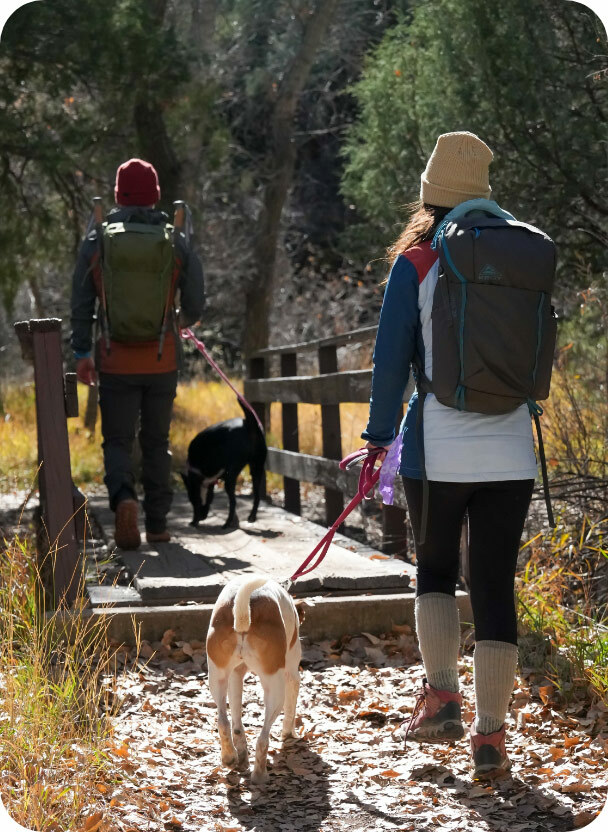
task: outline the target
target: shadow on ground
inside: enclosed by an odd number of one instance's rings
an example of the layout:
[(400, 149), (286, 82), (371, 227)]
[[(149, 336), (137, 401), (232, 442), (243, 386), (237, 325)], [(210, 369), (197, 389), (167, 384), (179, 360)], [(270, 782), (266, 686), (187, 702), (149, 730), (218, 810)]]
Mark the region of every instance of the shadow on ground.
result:
[[(232, 774), (227, 777), (227, 799), (230, 816), (246, 829), (258, 832), (275, 832), (279, 829), (305, 829), (309, 832), (321, 829), (331, 810), (329, 795), (329, 775), (335, 770), (311, 749), (305, 738), (289, 739), (273, 757), (270, 767), (270, 781), (266, 786), (258, 788), (250, 786), (248, 775)], [(251, 799), (247, 800), (243, 793), (251, 788)]]

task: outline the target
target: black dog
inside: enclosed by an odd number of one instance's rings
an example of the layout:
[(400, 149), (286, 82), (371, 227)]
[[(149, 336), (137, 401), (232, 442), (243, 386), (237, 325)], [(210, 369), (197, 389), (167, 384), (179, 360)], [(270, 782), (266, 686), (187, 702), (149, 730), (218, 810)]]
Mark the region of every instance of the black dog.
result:
[(233, 418), (211, 426), (199, 433), (191, 442), (188, 449), (188, 472), (182, 476), (194, 513), (191, 525), (196, 527), (200, 521), (206, 519), (213, 497), (214, 486), (222, 478), (229, 500), (229, 514), (223, 529), (237, 524), (235, 487), (238, 475), (245, 466), (249, 465), (253, 487), (253, 506), (248, 518), (248, 522), (254, 522), (256, 518), (267, 451), (265, 439), (253, 415), (243, 406), (245, 418)]

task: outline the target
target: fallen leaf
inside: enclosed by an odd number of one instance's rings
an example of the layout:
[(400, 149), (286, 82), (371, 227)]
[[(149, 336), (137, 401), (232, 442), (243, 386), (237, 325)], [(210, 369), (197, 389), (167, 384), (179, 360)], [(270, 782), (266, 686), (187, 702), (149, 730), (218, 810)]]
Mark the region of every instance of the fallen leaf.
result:
[(97, 832), (101, 824), (103, 817), (103, 811), (99, 811), (91, 815), (85, 820), (84, 825), (80, 828), (80, 832)]
[(563, 793), (578, 793), (591, 791), (592, 787), (590, 783), (582, 780), (579, 778), (573, 777), (568, 779), (563, 783), (561, 784), (560, 789)]
[(371, 634), (366, 632), (362, 632), (362, 635), (366, 637), (372, 644), (372, 645), (376, 645), (380, 643), (381, 639)]
[(575, 737), (564, 737), (564, 742), (565, 748), (569, 748), (577, 745), (581, 743), (581, 738)]
[(338, 698), (344, 701), (352, 701), (358, 699), (363, 695), (362, 691), (358, 689), (352, 690), (342, 690), (338, 692)]
[(548, 685), (544, 686), (539, 686), (539, 695), (543, 704), (547, 705), (552, 698), (555, 689), (553, 685)]
[(176, 635), (175, 631), (171, 629), (167, 629), (164, 633), (162, 637), (161, 642), (164, 646), (168, 647), (172, 644), (170, 643), (175, 640)]
[(583, 811), (573, 816), (574, 828), (580, 828), (589, 824), (597, 817), (598, 813), (597, 811)]

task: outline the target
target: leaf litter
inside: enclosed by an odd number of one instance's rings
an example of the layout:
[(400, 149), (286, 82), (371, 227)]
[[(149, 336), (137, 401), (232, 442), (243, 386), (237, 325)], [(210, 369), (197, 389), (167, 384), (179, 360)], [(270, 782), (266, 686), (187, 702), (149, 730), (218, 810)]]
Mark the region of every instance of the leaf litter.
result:
[[(252, 786), (248, 773), (232, 771), (221, 766), (215, 706), (209, 693), (203, 642), (184, 642), (170, 629), (158, 643), (142, 643), (138, 656), (125, 656), (125, 674), (107, 681), (121, 708), (113, 719), (113, 736), (107, 752), (113, 762), (114, 782), (98, 783), (95, 803), (78, 832), (135, 832), (169, 830), (180, 832), (276, 832), (354, 830), (457, 830), (461, 832), (525, 832), (577, 830), (592, 822), (606, 802), (608, 734), (606, 707), (600, 702), (579, 701), (559, 708), (550, 681), (528, 669), (517, 680), (507, 721), (508, 752), (513, 764), (512, 771), (490, 782), (473, 782), (467, 738), (448, 746), (403, 745), (403, 722), (409, 718), (424, 674), (414, 634), (406, 624), (380, 636), (365, 634), (311, 644), (304, 640), (297, 723), (299, 736), (280, 745), (280, 717), (273, 727), (269, 752), (270, 783), (265, 787)], [(243, 718), (251, 759), (263, 719), (263, 701), (258, 679), (249, 673), (244, 683)], [(459, 669), (465, 717), (469, 722), (475, 713), (471, 651), (465, 652)]]

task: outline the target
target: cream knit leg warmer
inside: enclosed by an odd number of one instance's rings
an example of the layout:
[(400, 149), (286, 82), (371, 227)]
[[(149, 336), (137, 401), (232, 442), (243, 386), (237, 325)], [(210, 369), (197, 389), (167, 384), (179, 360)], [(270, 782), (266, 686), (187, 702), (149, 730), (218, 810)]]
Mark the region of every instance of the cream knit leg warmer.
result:
[(483, 640), (476, 643), (474, 653), (474, 678), (476, 698), (476, 717), (475, 728), (478, 733), (488, 734), (499, 730), (503, 724), (513, 689), (518, 657), (518, 647), (512, 643), (490, 640)]
[(433, 688), (458, 692), (459, 686), (457, 663), (460, 640), (460, 628), (458, 607), (455, 596), (442, 593), (426, 593), (416, 598), (415, 605), (416, 628), (420, 650), (423, 658), (427, 680)]

